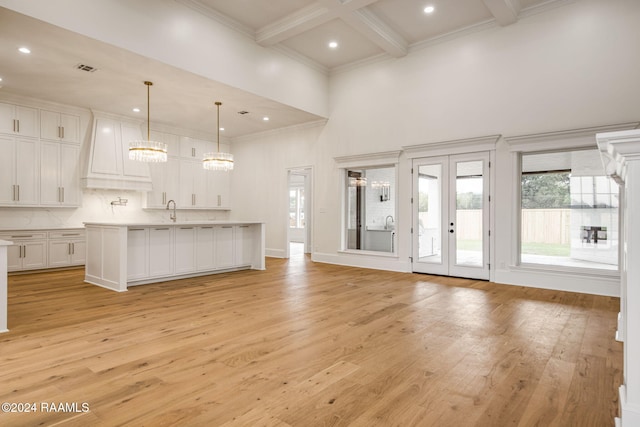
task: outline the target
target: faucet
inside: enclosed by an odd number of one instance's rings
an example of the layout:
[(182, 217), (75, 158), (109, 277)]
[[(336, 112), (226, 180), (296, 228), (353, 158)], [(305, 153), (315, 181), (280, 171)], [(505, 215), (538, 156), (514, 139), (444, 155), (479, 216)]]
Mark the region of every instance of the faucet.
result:
[(173, 209), (171, 214), (170, 215), (170, 220), (174, 222), (176, 222), (176, 202), (172, 199), (168, 201), (166, 209), (169, 210), (170, 208), (171, 203), (173, 203)]
[(392, 224), (394, 221), (393, 217), (392, 215), (388, 215), (385, 219), (385, 227), (384, 225), (385, 230), (389, 229), (388, 220), (391, 219)]

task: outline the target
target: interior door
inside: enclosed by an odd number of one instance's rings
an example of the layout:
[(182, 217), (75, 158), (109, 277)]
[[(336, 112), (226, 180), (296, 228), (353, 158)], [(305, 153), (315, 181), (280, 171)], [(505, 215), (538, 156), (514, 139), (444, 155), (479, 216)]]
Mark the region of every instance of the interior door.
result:
[(489, 274), (489, 153), (485, 152), (436, 157), (413, 159), (413, 271), (425, 273), (482, 279), (488, 280)]

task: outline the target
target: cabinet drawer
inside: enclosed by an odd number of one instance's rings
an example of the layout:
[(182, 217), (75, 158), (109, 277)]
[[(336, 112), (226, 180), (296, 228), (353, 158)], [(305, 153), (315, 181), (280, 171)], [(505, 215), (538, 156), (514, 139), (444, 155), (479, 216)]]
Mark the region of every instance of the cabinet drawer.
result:
[(79, 229), (77, 230), (69, 230), (49, 231), (47, 236), (51, 239), (84, 239), (85, 235), (85, 229)]
[(45, 232), (23, 231), (14, 231), (16, 232), (4, 233), (0, 233), (0, 240), (7, 240), (11, 241), (18, 240), (39, 240), (46, 239), (48, 233)]

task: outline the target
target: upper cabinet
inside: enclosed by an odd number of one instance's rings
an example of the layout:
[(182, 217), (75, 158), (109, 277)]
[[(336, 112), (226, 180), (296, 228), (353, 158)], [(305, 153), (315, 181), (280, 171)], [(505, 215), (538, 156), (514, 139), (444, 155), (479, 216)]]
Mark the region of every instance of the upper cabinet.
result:
[(79, 116), (45, 110), (41, 110), (40, 123), (40, 137), (44, 139), (73, 143), (80, 143), (80, 120)]
[(38, 141), (33, 139), (7, 136), (0, 136), (0, 205), (8, 206), (23, 205), (38, 206), (39, 174), (39, 164)]
[(151, 131), (151, 139), (167, 143), (169, 158), (167, 163), (150, 165), (153, 189), (147, 193), (145, 208), (165, 208), (167, 203), (171, 199), (175, 200), (179, 209), (229, 210), (231, 208), (230, 183), (231, 176), (229, 172), (203, 170), (202, 160), (205, 153), (217, 150), (216, 143), (209, 141), (156, 131)]
[(75, 207), (80, 205), (79, 172), (79, 157), (80, 149), (78, 145), (70, 144), (65, 144), (47, 141), (41, 141), (40, 151), (41, 157), (40, 192), (40, 204), (48, 206)]
[(2, 133), (27, 137), (33, 137), (37, 138), (39, 136), (38, 127), (38, 109), (34, 108), (6, 103), (0, 103), (0, 133)]

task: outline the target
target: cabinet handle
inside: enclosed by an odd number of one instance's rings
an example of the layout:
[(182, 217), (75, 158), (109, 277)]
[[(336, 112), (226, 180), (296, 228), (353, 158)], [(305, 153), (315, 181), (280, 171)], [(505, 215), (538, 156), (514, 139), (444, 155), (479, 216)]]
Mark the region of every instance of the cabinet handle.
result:
[(249, 228), (249, 225), (240, 225), (239, 228)]
[(63, 140), (65, 136), (64, 133), (64, 127), (62, 126), (60, 127), (61, 131), (61, 137)]
[(26, 246), (27, 245), (23, 246), (23, 257), (26, 258)]
[(162, 203), (163, 205), (167, 203), (166, 198), (166, 192), (163, 192), (162, 195)]
[(72, 250), (72, 254), (75, 254), (75, 243), (71, 243)]
[(20, 123), (19, 119), (17, 120), (16, 121), (16, 130), (19, 134), (20, 132)]
[(195, 157), (195, 148), (192, 147), (192, 157)]
[(220, 228), (232, 228), (232, 226), (223, 226)]
[(218, 195), (217, 198), (217, 206), (221, 206), (221, 195)]
[(12, 235), (11, 238), (31, 238), (34, 236), (30, 235)]
[(18, 185), (20, 184), (16, 185), (16, 191), (17, 189), (16, 194), (17, 194), (16, 201), (19, 201), (20, 199), (20, 185)]
[(15, 186), (16, 188), (15, 184), (13, 185), (12, 186), (12, 200), (15, 201), (16, 201), (16, 191)]
[(61, 187), (62, 197), (61, 202), (64, 202), (65, 200), (65, 194), (64, 187)]
[(210, 226), (204, 226), (199, 228), (203, 229), (211, 229), (214, 227)]
[(193, 229), (193, 227), (180, 227), (180, 229), (187, 230)]
[(13, 132), (17, 132), (16, 127), (16, 121), (17, 120), (13, 119)]
[(169, 230), (169, 228), (153, 228), (158, 231)]
[(72, 251), (71, 253), (71, 243), (68, 243), (68, 255), (71, 255)]
[(144, 228), (130, 228), (129, 231), (144, 231)]

